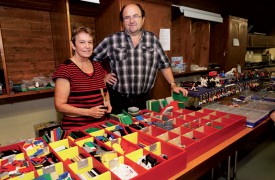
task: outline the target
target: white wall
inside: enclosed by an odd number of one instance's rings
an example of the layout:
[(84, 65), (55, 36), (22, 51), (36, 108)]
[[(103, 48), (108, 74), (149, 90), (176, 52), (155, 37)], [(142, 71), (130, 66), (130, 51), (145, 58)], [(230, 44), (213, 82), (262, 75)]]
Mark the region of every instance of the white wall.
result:
[[(249, 52), (253, 52), (253, 56), (252, 60), (251, 58), (248, 58), (248, 54), (247, 53), (246, 55), (246, 59), (244, 60), (251, 62), (261, 62), (262, 60), (262, 55), (266, 53), (268, 51), (269, 51), (273, 60), (275, 59), (275, 48), (272, 48), (268, 49), (255, 49), (252, 51), (253, 50), (249, 50)], [(246, 52), (248, 53), (248, 51)]]
[(53, 97), (48, 98), (44, 98), (36, 100), (22, 102), (10, 104), (4, 104), (0, 105), (0, 142), (1, 146), (7, 145), (16, 142), (21, 139), (35, 138), (36, 134), (34, 128), (34, 126), (43, 122), (54, 121), (58, 120), (58, 114), (55, 110)]
[(270, 51), (270, 52), (273, 57), (273, 60), (275, 60), (275, 48), (272, 48), (268, 50)]

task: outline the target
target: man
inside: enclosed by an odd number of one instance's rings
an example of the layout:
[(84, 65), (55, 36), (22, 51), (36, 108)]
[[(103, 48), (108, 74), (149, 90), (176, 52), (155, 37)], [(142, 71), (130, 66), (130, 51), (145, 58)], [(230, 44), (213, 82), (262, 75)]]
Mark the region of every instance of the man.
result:
[(109, 90), (111, 100), (111, 104), (113, 109), (112, 113), (120, 113), (123, 109), (127, 111), (128, 107), (134, 106), (140, 109), (146, 109), (146, 101), (150, 99), (149, 93), (153, 86), (155, 81), (158, 69), (160, 68), (165, 78), (171, 86), (171, 88), (174, 92), (178, 93), (182, 92), (185, 97), (189, 93), (186, 89), (177, 86), (174, 80), (169, 60), (162, 48), (160, 43), (155, 35), (152, 33), (142, 29), (145, 19), (145, 12), (140, 4), (129, 4), (124, 6), (120, 12), (120, 19), (124, 26), (124, 31), (115, 33), (105, 38), (94, 50), (93, 60), (97, 61), (101, 61), (107, 57), (110, 61), (111, 72), (104, 78), (110, 87)]

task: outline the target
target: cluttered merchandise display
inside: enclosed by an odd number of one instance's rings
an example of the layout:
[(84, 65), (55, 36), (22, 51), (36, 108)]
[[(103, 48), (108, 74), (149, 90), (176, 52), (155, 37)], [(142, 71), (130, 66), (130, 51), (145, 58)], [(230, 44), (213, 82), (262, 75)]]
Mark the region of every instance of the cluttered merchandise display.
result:
[[(53, 126), (44, 130), (39, 129), (41, 133), (38, 137), (6, 146), (0, 147), (1, 179), (78, 179), (90, 179), (95, 177), (98, 179), (132, 179), (157, 178), (161, 177), (167, 179), (178, 173), (186, 168), (186, 164), (231, 136), (245, 128), (246, 117), (203, 108), (198, 111), (189, 110), (183, 107), (187, 99), (180, 94), (176, 94), (167, 98), (147, 101), (147, 108), (141, 110), (133, 106), (120, 114), (110, 114), (110, 117), (104, 121), (95, 123), (85, 126), (64, 132), (58, 127)], [(179, 167), (174, 165), (179, 163)]]

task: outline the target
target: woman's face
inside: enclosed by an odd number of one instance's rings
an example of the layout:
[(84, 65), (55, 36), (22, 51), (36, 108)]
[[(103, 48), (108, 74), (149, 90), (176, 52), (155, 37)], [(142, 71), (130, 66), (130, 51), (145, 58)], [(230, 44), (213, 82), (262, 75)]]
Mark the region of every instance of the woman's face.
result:
[(93, 39), (88, 33), (82, 32), (78, 34), (77, 33), (75, 40), (75, 45), (73, 45), (73, 49), (75, 50), (75, 55), (77, 55), (83, 58), (88, 58), (92, 55), (93, 49)]

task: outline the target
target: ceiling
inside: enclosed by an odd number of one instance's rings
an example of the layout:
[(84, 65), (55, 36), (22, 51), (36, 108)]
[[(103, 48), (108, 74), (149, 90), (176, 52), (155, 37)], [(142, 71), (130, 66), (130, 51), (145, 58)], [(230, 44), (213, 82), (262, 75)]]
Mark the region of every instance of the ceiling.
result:
[[(173, 4), (180, 5), (212, 12), (221, 14), (223, 16), (230, 15), (248, 19), (248, 27), (252, 28), (250, 31), (251, 33), (256, 32), (275, 35), (275, 15), (273, 14), (275, 7), (275, 1), (273, 0), (250, 1), (244, 0), (208, 0), (164, 0), (172, 3)], [(78, 0), (69, 0), (71, 14), (93, 16), (95, 17), (100, 15), (103, 11), (113, 0), (100, 0), (100, 4), (96, 4), (85, 2)], [(55, 0), (1, 0), (0, 5), (16, 7), (23, 8), (28, 8), (40, 10), (49, 11), (52, 9), (52, 5)], [(150, 0), (153, 1), (158, 1), (156, 0)]]
[(250, 1), (244, 0), (206, 0), (169, 0), (174, 4), (183, 5), (189, 7), (200, 9), (221, 14), (223, 17), (227, 15), (231, 15), (243, 18), (248, 19), (248, 26), (253, 29), (250, 30), (251, 33), (256, 32), (269, 34), (273, 32), (275, 36), (275, 15), (273, 14), (275, 7), (275, 1), (273, 0)]
[[(275, 16), (272, 12), (274, 11), (273, 8), (275, 9), (275, 0), (263, 0), (255, 2), (256, 1), (240, 0), (164, 0), (176, 5), (183, 5), (189, 7), (203, 10), (221, 14), (224, 18), (226, 15), (230, 15), (248, 19), (248, 27), (251, 27), (250, 33), (256, 32), (260, 33), (264, 33), (268, 35), (272, 33), (275, 35)], [(71, 13), (84, 14), (89, 14), (94, 13), (97, 15), (101, 13), (105, 7), (109, 5), (113, 0), (100, 0), (101, 5), (96, 5), (91, 3), (83, 2), (79, 2), (79, 0), (70, 0), (71, 9), (70, 10)], [(98, 12), (91, 12), (93, 7), (97, 7), (96, 10)], [(78, 6), (78, 9), (74, 8)], [(151, 0), (156, 1), (158, 0)]]

